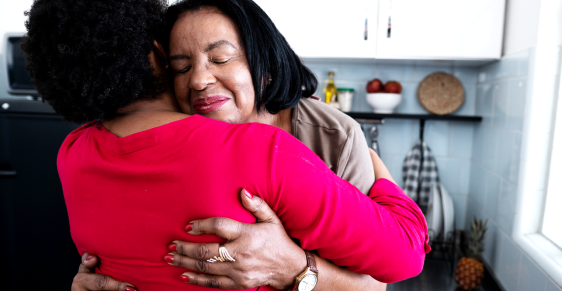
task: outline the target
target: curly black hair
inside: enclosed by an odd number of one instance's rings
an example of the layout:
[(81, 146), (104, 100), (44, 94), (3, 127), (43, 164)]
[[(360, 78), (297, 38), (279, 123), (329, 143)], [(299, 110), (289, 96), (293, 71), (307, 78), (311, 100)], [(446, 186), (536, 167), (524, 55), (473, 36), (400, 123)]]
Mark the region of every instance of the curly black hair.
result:
[(35, 0), (30, 10), (24, 13), (30, 18), (26, 21), (27, 34), (22, 41), (21, 47), (27, 63), (27, 69), (40, 96), (68, 121), (79, 123), (95, 120), (109, 119), (114, 116), (117, 109), (138, 100), (155, 99), (165, 90), (165, 83), (162, 77), (155, 74), (148, 57), (153, 48), (153, 41), (163, 30), (163, 18), (167, 5), (165, 0)]

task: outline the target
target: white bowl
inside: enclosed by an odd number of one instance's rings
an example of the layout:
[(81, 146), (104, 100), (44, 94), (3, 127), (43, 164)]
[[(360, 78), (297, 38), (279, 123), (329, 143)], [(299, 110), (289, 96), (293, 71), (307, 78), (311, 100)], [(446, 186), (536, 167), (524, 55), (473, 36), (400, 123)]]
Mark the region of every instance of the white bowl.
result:
[(402, 98), (401, 94), (391, 93), (367, 93), (366, 96), (368, 104), (372, 107), (375, 113), (392, 113), (395, 109), (400, 103)]

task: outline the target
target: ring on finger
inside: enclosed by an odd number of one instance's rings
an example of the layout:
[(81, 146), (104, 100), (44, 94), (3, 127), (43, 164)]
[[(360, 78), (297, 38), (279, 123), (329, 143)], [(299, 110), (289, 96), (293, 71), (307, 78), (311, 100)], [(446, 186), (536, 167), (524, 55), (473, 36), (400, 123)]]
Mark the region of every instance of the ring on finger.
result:
[(232, 258), (225, 247), (224, 244), (220, 244), (219, 247), (219, 257), (215, 256), (207, 261), (211, 263), (218, 262), (224, 262), (228, 261), (231, 262), (235, 262), (235, 259)]

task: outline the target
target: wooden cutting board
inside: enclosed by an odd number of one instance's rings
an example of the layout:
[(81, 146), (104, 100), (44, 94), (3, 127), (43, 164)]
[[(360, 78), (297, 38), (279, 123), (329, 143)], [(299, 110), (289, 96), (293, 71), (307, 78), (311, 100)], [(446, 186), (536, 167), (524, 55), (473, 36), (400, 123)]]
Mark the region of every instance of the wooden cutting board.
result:
[(450, 74), (439, 72), (427, 76), (420, 84), (418, 88), (418, 99), (421, 105), (428, 111), (433, 114), (440, 115), (444, 115), (452, 113), (461, 107), (464, 101), (464, 89), (461, 82), (454, 76)]

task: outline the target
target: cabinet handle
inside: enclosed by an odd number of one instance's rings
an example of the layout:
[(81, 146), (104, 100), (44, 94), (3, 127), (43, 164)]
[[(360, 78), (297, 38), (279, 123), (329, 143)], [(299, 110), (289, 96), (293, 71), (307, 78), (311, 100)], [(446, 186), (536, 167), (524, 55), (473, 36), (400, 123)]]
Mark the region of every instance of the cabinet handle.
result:
[(17, 176), (17, 172), (12, 170), (0, 170), (0, 178), (4, 178), (13, 177)]
[(368, 40), (368, 18), (366, 18), (365, 21), (365, 27), (364, 36), (364, 40)]
[(389, 3), (389, 14), (388, 23), (387, 34), (387, 38), (391, 38), (391, 23), (392, 7), (392, 0), (390, 0)]
[(389, 15), (388, 25), (387, 34), (387, 38), (391, 38), (391, 16)]

